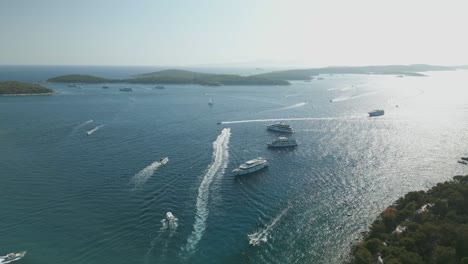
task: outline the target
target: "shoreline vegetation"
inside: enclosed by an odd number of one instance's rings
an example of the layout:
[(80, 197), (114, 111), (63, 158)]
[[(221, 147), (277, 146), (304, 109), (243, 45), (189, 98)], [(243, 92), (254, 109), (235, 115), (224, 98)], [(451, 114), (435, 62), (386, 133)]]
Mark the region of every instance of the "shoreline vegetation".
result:
[(0, 96), (28, 96), (35, 95), (33, 96), (40, 95), (52, 95), (56, 93), (54, 90), (44, 87), (38, 84), (20, 82), (12, 81), (7, 81), (3, 82), (0, 82)]
[(363, 240), (354, 246), (351, 253), (352, 257), (350, 263), (355, 264), (377, 263), (394, 264), (400, 263), (407, 264), (441, 263), (446, 264), (468, 264), (468, 175), (464, 176), (455, 176), (452, 180), (440, 183), (427, 191), (411, 192), (400, 198), (391, 206), (385, 209), (371, 225)]
[(230, 74), (215, 74), (173, 69), (141, 74), (125, 79), (111, 79), (90, 75), (69, 74), (48, 79), (47, 82), (54, 83), (79, 83), (88, 84), (111, 83), (128, 83), (151, 84), (195, 84), (209, 86), (234, 85), (289, 85), (291, 81), (301, 80), (306, 81), (313, 79), (315, 75), (324, 74), (362, 74), (385, 75), (394, 75), (399, 77), (408, 76), (424, 77), (425, 75), (420, 72), (433, 71), (451, 71), (459, 69), (464, 69), (463, 66), (456, 67), (427, 65), (423, 64), (416, 64), (414, 65), (365, 66), (361, 67), (330, 67), (310, 69), (301, 69), (278, 71), (245, 76)]

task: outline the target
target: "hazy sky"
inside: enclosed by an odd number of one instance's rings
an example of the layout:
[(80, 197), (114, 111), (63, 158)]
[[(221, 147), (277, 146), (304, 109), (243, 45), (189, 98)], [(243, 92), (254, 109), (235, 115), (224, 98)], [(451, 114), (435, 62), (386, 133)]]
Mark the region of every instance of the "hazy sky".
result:
[(271, 64), (287, 66), (295, 65), (306, 66), (392, 64), (426, 63), (447, 65), (468, 64), (468, 1), (463, 0), (273, 0), (52, 0), (0, 0), (0, 64), (52, 64), (75, 65), (185, 65), (247, 63), (260, 66)]

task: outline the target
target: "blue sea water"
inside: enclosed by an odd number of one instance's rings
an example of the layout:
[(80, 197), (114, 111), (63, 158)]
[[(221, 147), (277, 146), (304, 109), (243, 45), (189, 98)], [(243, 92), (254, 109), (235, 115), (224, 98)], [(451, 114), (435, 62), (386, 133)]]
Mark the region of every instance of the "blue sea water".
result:
[[(406, 77), (362, 75), (325, 75), (323, 80), (296, 82), (287, 87), (241, 86), (208, 87), (193, 85), (167, 85), (165, 90), (153, 90), (153, 85), (111, 84), (109, 89), (101, 89), (101, 85), (81, 85), (77, 88), (56, 84), (43, 84), (59, 93), (52, 96), (0, 97), (0, 253), (24, 250), (29, 252), (20, 263), (100, 263), (341, 263), (346, 259), (352, 244), (383, 209), (408, 191), (427, 189), (458, 174), (468, 174), (468, 167), (456, 162), (459, 157), (468, 154), (468, 71), (430, 72), (428, 77)], [(57, 75), (69, 73), (85, 73), (117, 78), (153, 70), (149, 68), (91, 67), (1, 66), (0, 79), (38, 82)], [(279, 135), (265, 130), (265, 125), (284, 119), (296, 129), (295, 138), (300, 146), (291, 150), (268, 150), (265, 145)], [(235, 179), (228, 173), (244, 161), (260, 156), (267, 158), (271, 164), (267, 170)], [(385, 115), (377, 118), (366, 117), (369, 110), (385, 108)], [(178, 220), (171, 225), (164, 218), (170, 210)], [(120, 87), (133, 87), (133, 92), (119, 92)], [(166, 164), (160, 164), (161, 157), (169, 157)], [(214, 106), (207, 105), (210, 98), (214, 101)], [(86, 132), (95, 129), (88, 137)]]

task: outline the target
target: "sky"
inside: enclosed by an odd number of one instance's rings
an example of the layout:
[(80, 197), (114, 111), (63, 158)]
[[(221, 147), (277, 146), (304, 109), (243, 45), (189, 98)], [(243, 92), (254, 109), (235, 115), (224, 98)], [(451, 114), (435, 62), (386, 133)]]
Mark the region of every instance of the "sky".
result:
[(268, 0), (46, 0), (0, 0), (0, 65), (91, 65), (190, 66), (203, 65), (250, 66), (292, 66), (313, 67), (337, 65), (370, 65), (423, 63), (443, 65), (468, 65), (468, 14), (468, 0)]

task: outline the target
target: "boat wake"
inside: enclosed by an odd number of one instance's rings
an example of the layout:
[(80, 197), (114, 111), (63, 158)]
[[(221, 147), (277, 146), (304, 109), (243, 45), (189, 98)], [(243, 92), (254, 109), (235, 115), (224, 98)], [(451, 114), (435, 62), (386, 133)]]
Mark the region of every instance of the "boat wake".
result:
[(98, 126), (97, 126), (94, 128), (86, 132), (86, 133), (89, 137), (91, 135), (98, 130), (104, 126), (106, 125), (100, 125)]
[(336, 102), (349, 100), (354, 99), (371, 95), (376, 93), (378, 92), (366, 92), (368, 93), (356, 94), (358, 95), (343, 96), (332, 99), (333, 102)]
[(248, 123), (265, 122), (269, 122), (288, 121), (298, 121), (317, 120), (331, 120), (344, 119), (348, 119), (351, 117), (340, 117), (342, 118), (334, 117), (306, 117), (304, 118), (286, 118), (266, 119), (259, 119), (247, 120), (229, 121), (225, 121), (220, 123), (223, 124), (231, 124)]
[(158, 161), (156, 161), (152, 163), (148, 166), (133, 176), (132, 180), (136, 187), (142, 186), (155, 172), (159, 167), (168, 163), (169, 159), (170, 158), (166, 157)]
[(215, 177), (215, 176), (220, 177), (223, 175), (228, 164), (229, 158), (228, 146), (231, 134), (229, 128), (224, 128), (213, 144), (213, 159), (207, 170), (199, 187), (196, 205), (196, 211), (195, 222), (193, 226), (193, 230), (187, 240), (187, 244), (184, 251), (190, 254), (195, 250), (198, 243), (201, 239), (206, 227), (206, 221), (209, 214), (208, 203), (210, 186)]
[(86, 121), (80, 124), (80, 126), (83, 125), (88, 124), (93, 122), (92, 118), (91, 120)]
[(287, 212), (290, 208), (290, 206), (289, 206), (283, 210), (265, 227), (252, 234), (248, 235), (249, 240), (249, 244), (253, 245), (254, 246), (259, 245), (262, 243), (267, 242), (269, 236), (275, 226)]
[(299, 103), (289, 106), (281, 108), (269, 110), (268, 110), (262, 112), (267, 112), (278, 111), (290, 109), (296, 108), (304, 106), (308, 104), (308, 102), (303, 102)]
[(178, 219), (176, 218), (172, 219), (174, 220), (169, 220), (165, 218), (164, 217), (161, 221), (162, 226), (161, 226), (160, 230), (168, 230), (175, 231), (177, 229), (178, 225)]
[(285, 98), (293, 97), (301, 95), (301, 93), (297, 93), (295, 94), (291, 94), (285, 95)]

